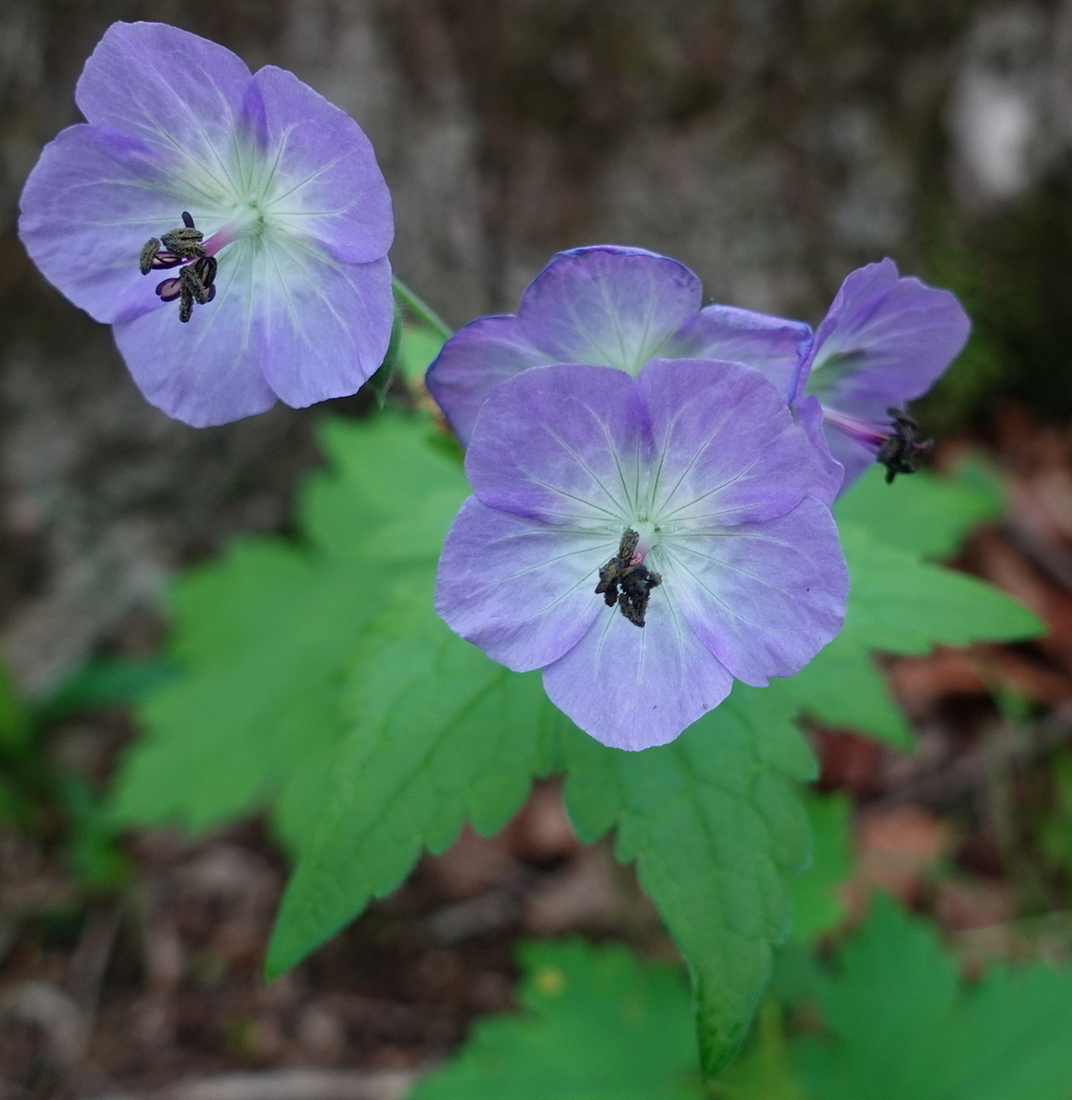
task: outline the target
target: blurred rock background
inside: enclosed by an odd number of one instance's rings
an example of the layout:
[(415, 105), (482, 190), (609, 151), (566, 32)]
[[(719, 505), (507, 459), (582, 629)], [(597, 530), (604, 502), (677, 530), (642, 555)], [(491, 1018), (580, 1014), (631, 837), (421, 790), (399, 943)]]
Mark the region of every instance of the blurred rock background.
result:
[(999, 399), (1014, 398), (1059, 419), (1072, 413), (1072, 2), (990, 4), (974, 0), (386, 0), (3, 0), (0, 32), (0, 638), (17, 677), (31, 692), (46, 690), (95, 648), (150, 648), (159, 628), (155, 610), (167, 571), (211, 550), (232, 531), (280, 527), (297, 471), (316, 461), (309, 413), (284, 410), (225, 428), (194, 432), (144, 404), (117, 357), (109, 333), (68, 304), (32, 269), (14, 234), (19, 190), (43, 143), (79, 118), (71, 93), (82, 63), (112, 20), (165, 20), (222, 42), (257, 67), (270, 62), (289, 68), (356, 117), (372, 138), (394, 196), (398, 226), (393, 258), (398, 273), (453, 323), (514, 305), (521, 289), (555, 249), (610, 240), (673, 254), (699, 271), (711, 298), (817, 321), (847, 270), (883, 256), (960, 293), (976, 320), (974, 342), (923, 412), (934, 431), (985, 423)]

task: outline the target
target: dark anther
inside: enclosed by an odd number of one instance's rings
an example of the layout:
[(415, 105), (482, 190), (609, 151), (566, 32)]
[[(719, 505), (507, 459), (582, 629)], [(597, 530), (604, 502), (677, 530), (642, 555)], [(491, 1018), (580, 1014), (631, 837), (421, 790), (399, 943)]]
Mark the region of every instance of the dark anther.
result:
[(202, 232), (196, 229), (193, 219), (188, 212), (184, 211), (182, 215), (184, 226), (165, 233), (162, 237), (162, 243), (168, 251), (191, 258), (196, 258), (206, 255), (202, 244), (203, 236)]
[(889, 408), (887, 411), (892, 420), (891, 426), (893, 431), (880, 446), (876, 456), (877, 462), (886, 466), (886, 484), (892, 483), (897, 474), (910, 474), (918, 471), (921, 459), (930, 452), (933, 446), (933, 440), (918, 440), (916, 436), (918, 424), (903, 412), (895, 408)]
[(139, 258), (139, 267), (143, 275), (153, 270), (181, 267), (178, 276), (163, 280), (156, 288), (156, 292), (165, 302), (179, 300), (179, 320), (187, 323), (191, 318), (194, 304), (207, 304), (216, 297), (215, 281), (217, 270), (217, 259), (208, 255), (202, 243), (203, 235), (196, 227), (192, 215), (187, 211), (182, 211), (183, 226), (164, 233), (161, 239), (152, 238), (143, 246)]
[(643, 627), (651, 590), (662, 583), (661, 575), (650, 570), (642, 563), (633, 561), (639, 538), (638, 532), (629, 528), (623, 534), (617, 555), (609, 560), (599, 571), (599, 581), (594, 592), (603, 595), (607, 606), (617, 606), (626, 619), (638, 627)]
[(150, 270), (157, 266), (155, 262), (161, 245), (161, 241), (155, 237), (148, 240), (141, 250), (139, 260), (139, 267), (142, 275), (148, 274)]

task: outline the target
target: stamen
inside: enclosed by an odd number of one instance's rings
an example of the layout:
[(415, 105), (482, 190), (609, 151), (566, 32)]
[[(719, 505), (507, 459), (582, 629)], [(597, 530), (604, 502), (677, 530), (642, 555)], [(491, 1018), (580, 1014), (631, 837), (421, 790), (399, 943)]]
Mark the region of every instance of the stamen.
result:
[(154, 237), (148, 240), (141, 250), (139, 258), (139, 266), (141, 274), (145, 275), (156, 266), (156, 261), (161, 244), (160, 240)]
[(918, 471), (921, 459), (933, 449), (933, 440), (918, 440), (916, 434), (919, 425), (904, 412), (895, 408), (887, 408), (891, 421), (887, 426), (823, 406), (824, 424), (836, 428), (853, 439), (875, 450), (876, 461), (887, 467), (886, 482), (891, 483), (898, 474), (910, 474)]
[(661, 575), (648, 569), (643, 563), (645, 555), (636, 553), (639, 540), (639, 532), (628, 528), (623, 534), (617, 555), (609, 560), (599, 571), (599, 581), (594, 591), (603, 595), (607, 606), (612, 607), (616, 604), (625, 618), (638, 627), (643, 627), (651, 590), (662, 583)]
[(184, 257), (170, 252), (158, 251), (152, 259), (151, 264), (151, 269), (163, 269), (172, 268), (188, 262), (188, 257)]
[(894, 433), (886, 438), (878, 450), (876, 460), (887, 467), (886, 484), (892, 483), (897, 474), (908, 474), (917, 472), (922, 458), (931, 452), (933, 445), (933, 439), (919, 440), (915, 437), (919, 425), (902, 411), (895, 408), (890, 408), (886, 411), (891, 416)]
[(219, 231), (208, 243), (211, 248), (202, 243), (204, 234), (196, 228), (193, 217), (188, 211), (182, 211), (183, 226), (164, 233), (161, 239), (152, 238), (143, 246), (139, 258), (139, 269), (143, 275), (155, 270), (180, 267), (179, 275), (162, 281), (156, 288), (157, 295), (165, 302), (179, 300), (179, 321), (185, 323), (191, 319), (194, 303), (205, 305), (214, 300), (216, 294), (215, 281), (218, 265), (214, 254), (232, 238), (224, 231)]
[(180, 296), (182, 284), (182, 280), (177, 277), (174, 277), (163, 280), (156, 288), (156, 293), (163, 301), (168, 302), (176, 300)]

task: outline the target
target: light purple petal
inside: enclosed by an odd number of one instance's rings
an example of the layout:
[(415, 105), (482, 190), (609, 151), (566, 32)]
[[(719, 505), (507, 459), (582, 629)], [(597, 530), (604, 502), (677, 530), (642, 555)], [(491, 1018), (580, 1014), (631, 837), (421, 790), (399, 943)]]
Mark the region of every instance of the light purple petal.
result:
[[(793, 408), (794, 420), (803, 431), (812, 447), (811, 456), (812, 482), (811, 495), (828, 505), (836, 498), (845, 481), (846, 467), (831, 454), (831, 441), (827, 439), (823, 426), (823, 409), (817, 398), (807, 395), (799, 398)], [(867, 451), (867, 463), (874, 462), (874, 455)], [(830, 433), (839, 437), (849, 442), (841, 433)]]
[(196, 427), (218, 425), (267, 410), (277, 398), (262, 376), (254, 343), (255, 249), (237, 246), (228, 251), (226, 265), (221, 264), (215, 301), (203, 306), (195, 306), (189, 323), (179, 322), (177, 303), (171, 303), (130, 322), (114, 325), (115, 339), (131, 373), (146, 399), (169, 415)]
[(806, 350), (812, 335), (812, 329), (806, 324), (725, 305), (710, 305), (701, 310), (681, 331), (676, 338), (674, 356), (739, 362), (758, 370), (785, 396), (789, 395), (801, 354)]
[(466, 471), (475, 494), (487, 505), (559, 524), (583, 523), (617, 526), (618, 538), (632, 514), (639, 490), (641, 468), (650, 454), (650, 432), (636, 396), (634, 380), (622, 371), (608, 367), (580, 365), (553, 365), (532, 368), (497, 385), (478, 415), (466, 461)]
[(459, 330), (447, 341), (426, 374), (427, 387), (464, 446), (469, 444), (478, 412), (492, 389), (501, 381), (533, 366), (549, 364), (549, 356), (528, 341), (514, 315), (494, 315), (477, 319)]
[(913, 278), (899, 278), (895, 263), (888, 259), (856, 270), (846, 278), (818, 332), (801, 377), (805, 392), (816, 395), (822, 403), (850, 413), (884, 419), (887, 406), (901, 407), (928, 390), (964, 346), (971, 323), (955, 296), (948, 291), (932, 288)]
[(543, 671), (544, 686), (550, 699), (585, 732), (606, 745), (628, 750), (638, 750), (667, 743), (728, 695), (733, 678), (696, 636), (663, 587), (653, 591), (644, 628), (638, 628), (624, 618), (617, 609), (605, 608), (579, 643)]
[(153, 22), (121, 23), (112, 23), (88, 60), (76, 89), (77, 104), (90, 123), (125, 133), (167, 157), (182, 156), (199, 165), (224, 190), (241, 191), (234, 183), (233, 142), (251, 79), (249, 68), (234, 53), (215, 43), (172, 26)]
[(172, 178), (145, 146), (121, 134), (81, 124), (67, 128), (45, 147), (22, 193), (19, 232), (27, 251), (46, 277), (72, 301), (103, 323), (129, 319), (161, 306), (154, 289), (166, 272), (141, 276), (138, 266), (139, 253), (145, 241), (178, 224), (182, 206)]
[(343, 264), (317, 248), (280, 235), (254, 250), (253, 277), (256, 288), (254, 341), (265, 380), (286, 404), (300, 408), (325, 399), (353, 394), (382, 363), (389, 342), (393, 316), (389, 263), (385, 258), (369, 264)]
[(391, 199), (368, 138), (354, 120), (287, 71), (268, 65), (253, 77), (264, 105), (265, 145), (275, 163), (270, 212), (272, 220), (297, 237), (312, 237), (341, 261), (364, 264), (385, 257), (394, 236)]
[(482, 648), (489, 656), (516, 671), (526, 671), (550, 664), (577, 643), (601, 610), (611, 613), (595, 590), (599, 569), (617, 552), (619, 537), (587, 533), (571, 534), (536, 520), (493, 509), (471, 496), (463, 505), (446, 537), (437, 578), (436, 611), (458, 635)]
[(672, 259), (642, 250), (608, 246), (591, 246), (557, 254), (523, 294), (518, 317), (527, 340), (547, 352), (553, 361), (615, 366), (636, 375), (647, 360), (663, 354), (672, 354), (673, 338), (681, 326), (697, 312), (701, 303), (701, 282), (688, 268)]
[(652, 566), (663, 573), (663, 586), (680, 603), (682, 614), (709, 649), (734, 676), (754, 686), (765, 686), (770, 676), (789, 676), (800, 670), (842, 627), (849, 581), (830, 509), (809, 497), (786, 516), (719, 532), (714, 529), (677, 537), (651, 554)]
[(650, 415), (657, 478), (652, 496), (652, 518), (668, 530), (700, 524), (730, 525), (780, 515), (794, 508), (812, 488), (810, 444), (794, 422), (782, 394), (758, 372), (740, 364), (700, 360), (653, 360), (642, 369), (636, 384)]

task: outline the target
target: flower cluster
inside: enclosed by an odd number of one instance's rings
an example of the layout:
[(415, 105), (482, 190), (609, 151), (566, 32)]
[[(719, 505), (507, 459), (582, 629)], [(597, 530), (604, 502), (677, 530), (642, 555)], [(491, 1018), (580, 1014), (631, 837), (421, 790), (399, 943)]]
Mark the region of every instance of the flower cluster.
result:
[(634, 750), (667, 742), (727, 696), (734, 678), (758, 686), (800, 670), (841, 628), (849, 584), (829, 506), (839, 491), (876, 459), (893, 475), (914, 470), (926, 448), (901, 406), (931, 385), (964, 344), (969, 322), (953, 295), (900, 276), (889, 259), (850, 274), (817, 332), (802, 323), (720, 305), (702, 306), (702, 288), (694, 273), (672, 259), (637, 249), (601, 246), (560, 253), (530, 285), (516, 314), (479, 318), (449, 340), (427, 374), (428, 387), (468, 449), (466, 467), (473, 490), (448, 535), (440, 564), (436, 609), (455, 631), (515, 671), (541, 669), (548, 696), (584, 730), (606, 744)]
[(517, 314), (482, 317), (463, 328), (449, 341), (428, 372), (428, 386), (463, 443), (469, 440), (481, 405), (498, 382), (532, 366), (572, 362), (615, 366), (634, 375), (653, 357), (723, 359), (754, 367), (779, 389), (814, 446), (811, 458), (818, 494), (829, 501), (878, 458), (891, 459), (890, 472), (910, 472), (920, 446), (911, 435), (912, 422), (898, 410), (928, 390), (964, 346), (970, 323), (954, 295), (899, 275), (891, 259), (859, 269), (847, 277), (824, 320), (815, 332), (807, 324), (723, 305), (702, 306), (702, 285), (694, 273), (677, 261), (639, 249), (597, 246), (558, 253), (525, 291)]
[[(802, 323), (721, 305), (703, 306), (701, 282), (682, 263), (644, 250), (601, 245), (558, 254), (526, 290), (517, 314), (479, 318), (451, 337), (427, 373), (428, 386), (467, 449), (466, 468), (473, 490), (446, 537), (437, 582), (437, 611), (455, 631), (513, 670), (541, 670), (549, 697), (583, 729), (608, 745), (634, 750), (667, 742), (726, 697), (735, 679), (757, 686), (798, 671), (841, 629), (849, 583), (829, 504), (875, 459), (893, 476), (915, 470), (928, 446), (902, 407), (928, 389), (962, 347), (969, 323), (953, 295), (903, 277), (889, 259), (851, 273), (817, 331)], [(111, 26), (86, 65), (75, 96), (88, 122), (65, 129), (44, 151), (24, 189), (19, 233), (42, 272), (75, 303), (110, 325), (135, 380), (150, 401), (193, 426), (219, 424), (269, 408), (278, 398), (295, 407), (353, 392), (382, 364), (394, 318), (387, 250), (394, 232), (389, 195), (368, 141), (357, 124), (287, 72), (270, 66), (252, 74), (234, 53), (181, 30), (152, 22)]]
[(23, 191), (19, 231), (28, 251), (48, 280), (97, 320), (112, 324), (119, 349), (145, 397), (170, 415), (196, 426), (218, 424), (263, 411), (280, 399), (294, 407), (352, 393), (381, 365), (394, 319), (387, 252), (394, 234), (390, 198), (370, 144), (356, 123), (291, 74), (270, 65), (253, 74), (238, 57), (221, 46), (176, 28), (152, 22), (111, 25), (87, 62), (75, 94), (87, 122), (69, 127), (45, 148)]

